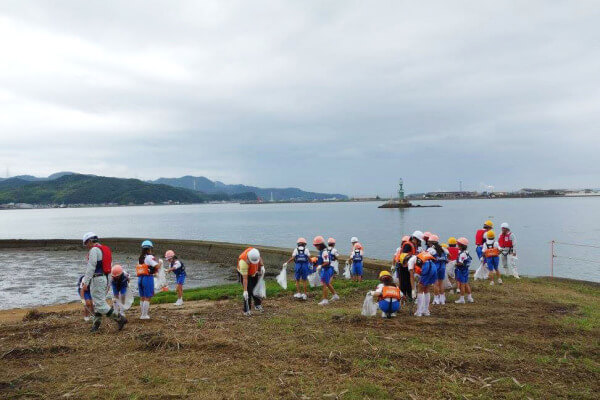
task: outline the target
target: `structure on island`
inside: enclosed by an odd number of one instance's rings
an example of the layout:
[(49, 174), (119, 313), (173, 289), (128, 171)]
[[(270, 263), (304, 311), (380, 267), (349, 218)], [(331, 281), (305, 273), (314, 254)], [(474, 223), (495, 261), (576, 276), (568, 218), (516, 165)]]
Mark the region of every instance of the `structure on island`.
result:
[(442, 207), (438, 205), (430, 205), (426, 206), (418, 205), (414, 205), (405, 199), (403, 185), (403, 180), (404, 179), (400, 178), (399, 183), (398, 193), (398, 197), (394, 199), (391, 199), (387, 202), (379, 206), (378, 208), (402, 208), (423, 207)]

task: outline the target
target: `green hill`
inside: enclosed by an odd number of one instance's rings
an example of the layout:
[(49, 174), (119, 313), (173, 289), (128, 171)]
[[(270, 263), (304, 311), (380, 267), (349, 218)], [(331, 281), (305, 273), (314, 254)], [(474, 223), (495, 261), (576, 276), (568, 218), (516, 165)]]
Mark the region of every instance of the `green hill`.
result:
[(163, 185), (151, 184), (135, 179), (127, 179), (104, 177), (88, 175), (73, 174), (63, 176), (53, 180), (40, 182), (30, 182), (15, 180), (0, 185), (0, 203), (60, 204), (97, 204), (114, 203), (121, 204), (154, 202), (158, 203), (169, 201), (184, 203), (199, 203), (210, 201), (232, 200), (232, 197), (225, 194), (208, 195), (200, 192)]

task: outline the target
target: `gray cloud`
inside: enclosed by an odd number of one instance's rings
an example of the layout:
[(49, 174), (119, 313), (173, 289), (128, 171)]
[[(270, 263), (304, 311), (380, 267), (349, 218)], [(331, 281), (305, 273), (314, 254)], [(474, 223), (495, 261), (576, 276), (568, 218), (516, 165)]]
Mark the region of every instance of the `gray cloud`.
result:
[(600, 64), (598, 48), (600, 5), (594, 2), (533, 1), (529, 2), (326, 2), (92, 2), (64, 1), (59, 3), (7, 1), (0, 4), (0, 47), (4, 62), (0, 64), (0, 137), (0, 160), (15, 173), (46, 174), (60, 170), (145, 178), (199, 174), (228, 182), (272, 186), (300, 186), (307, 189), (362, 194), (392, 194), (398, 177), (404, 177), (409, 191), (455, 189), (461, 179), (466, 189), (479, 189), (481, 182), (502, 190), (526, 186), (567, 187), (599, 186), (600, 167), (593, 161), (600, 146), (598, 106), (600, 102), (600, 87), (595, 76)]

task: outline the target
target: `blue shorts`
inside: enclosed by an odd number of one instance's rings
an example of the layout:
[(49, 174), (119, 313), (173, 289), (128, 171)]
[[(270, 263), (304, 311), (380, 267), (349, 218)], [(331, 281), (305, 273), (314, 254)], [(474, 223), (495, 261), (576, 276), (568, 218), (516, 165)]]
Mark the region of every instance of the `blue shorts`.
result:
[(441, 263), (437, 265), (437, 281), (444, 280), (446, 276), (446, 263)]
[[(88, 286), (88, 290), (83, 292), (83, 296), (84, 300), (92, 300), (91, 295), (91, 293)], [(81, 296), (81, 290), (82, 289), (78, 288), (78, 296), (82, 297)]]
[(360, 262), (353, 262), (351, 272), (352, 275), (357, 276), (362, 276), (363, 274), (363, 263), (362, 261)]
[[(482, 246), (477, 246), (476, 248), (476, 252), (478, 256), (478, 257), (480, 260), (483, 256), (483, 250)], [(485, 258), (484, 261), (485, 263)]]
[(185, 273), (181, 273), (181, 274), (175, 276), (176, 280), (176, 284), (179, 285), (184, 285), (186, 277), (186, 275)]
[(151, 274), (147, 276), (142, 276), (138, 277), (138, 291), (140, 297), (149, 298), (154, 296), (154, 278)]
[(497, 256), (493, 257), (485, 258), (485, 262), (489, 271), (491, 271), (498, 270), (499, 262), (499, 258), (500, 257)]
[(463, 283), (463, 284), (468, 283), (469, 277), (469, 269), (467, 268), (456, 268), (455, 271), (455, 277), (458, 282)]
[(120, 294), (125, 295), (127, 291), (128, 286), (126, 285), (125, 285), (119, 290), (117, 290), (117, 287), (115, 283), (111, 283), (112, 288), (113, 296), (116, 296)]
[(400, 303), (398, 300), (394, 299), (390, 301), (386, 299), (381, 299), (383, 300), (379, 300), (378, 305), (380, 310), (387, 313), (394, 313), (398, 311), (400, 307)]
[(307, 280), (307, 278), (309, 274), (309, 267), (308, 263), (296, 263), (295, 266), (295, 279), (298, 280)]
[(436, 265), (431, 262), (426, 262), (422, 267), (421, 275), (420, 278), (420, 282), (423, 286), (427, 286), (432, 285), (437, 281), (437, 269)]
[(330, 283), (333, 276), (334, 276), (335, 272), (334, 268), (330, 266), (326, 266), (321, 268), (320, 276), (322, 284), (328, 284)]

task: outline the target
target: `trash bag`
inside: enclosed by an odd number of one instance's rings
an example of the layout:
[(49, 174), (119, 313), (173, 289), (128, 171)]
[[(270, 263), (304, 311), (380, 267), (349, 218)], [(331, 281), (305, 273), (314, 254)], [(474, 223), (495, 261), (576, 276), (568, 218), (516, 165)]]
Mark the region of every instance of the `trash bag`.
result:
[(452, 284), (450, 280), (450, 278), (455, 278), (455, 269), (456, 261), (452, 261), (447, 264), (446, 271), (446, 275), (443, 282), (444, 288), (446, 290), (452, 289)]
[(124, 310), (128, 310), (133, 305), (134, 299), (134, 294), (132, 288), (131, 290), (131, 286), (128, 286), (125, 296), (124, 303), (122, 304), (124, 309)]
[(509, 255), (508, 258), (509, 269), (511, 270), (512, 274), (515, 278), (520, 279), (517, 266), (518, 262), (518, 257), (511, 255)]
[(487, 280), (489, 275), (489, 272), (486, 265), (482, 262), (476, 271), (474, 275), (474, 280)]
[(367, 294), (363, 303), (361, 315), (371, 317), (376, 315), (378, 309), (378, 305), (374, 301), (373, 296), (371, 293), (367, 293)]
[(284, 266), (279, 274), (277, 275), (276, 280), (277, 282), (282, 288), (287, 290), (287, 268)]
[(317, 287), (322, 286), (322, 284), (319, 273), (315, 271), (315, 272), (309, 275), (308, 276), (308, 280), (310, 287)]
[(339, 262), (336, 260), (331, 263), (332, 268), (333, 267), (336, 274), (339, 275)]
[[(264, 276), (261, 276), (258, 281), (257, 285), (254, 287), (253, 294), (255, 296), (263, 299), (266, 298), (266, 285), (264, 280)], [(287, 283), (286, 281), (286, 285), (287, 287)]]
[(158, 271), (155, 276), (154, 282), (155, 286), (155, 292), (159, 292), (160, 291), (164, 288), (168, 287), (165, 270), (161, 267)]
[(350, 265), (347, 263), (346, 262), (343, 275), (345, 279), (349, 280), (350, 278), (351, 280), (351, 276)]

